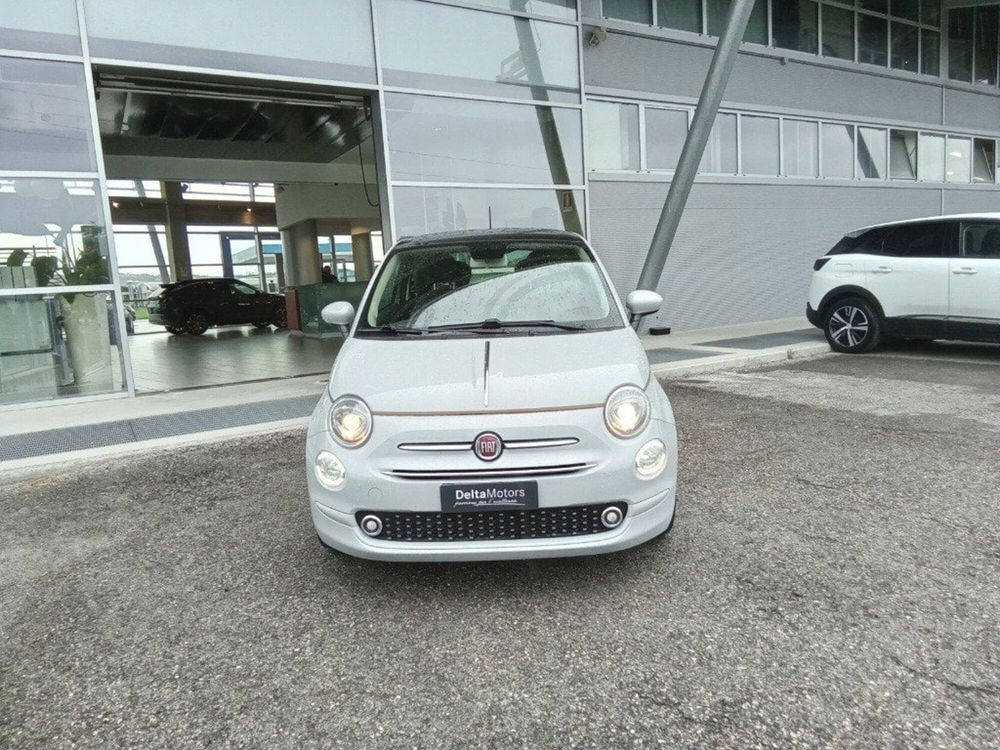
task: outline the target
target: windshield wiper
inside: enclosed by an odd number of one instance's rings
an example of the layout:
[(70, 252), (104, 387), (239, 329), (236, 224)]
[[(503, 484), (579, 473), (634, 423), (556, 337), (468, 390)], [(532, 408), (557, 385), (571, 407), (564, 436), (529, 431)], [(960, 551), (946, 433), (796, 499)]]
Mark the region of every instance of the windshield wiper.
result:
[(469, 323), (429, 326), (427, 331), (464, 330), (481, 330), (492, 331), (519, 328), (544, 327), (570, 331), (577, 331), (590, 330), (585, 327), (576, 325), (558, 323), (552, 320), (501, 321), (497, 319), (487, 319), (477, 323)]
[(367, 327), (359, 329), (358, 333), (368, 334), (377, 333), (388, 335), (424, 335), (427, 331), (427, 329), (414, 328), (397, 326), (390, 324), (384, 324), (378, 327)]

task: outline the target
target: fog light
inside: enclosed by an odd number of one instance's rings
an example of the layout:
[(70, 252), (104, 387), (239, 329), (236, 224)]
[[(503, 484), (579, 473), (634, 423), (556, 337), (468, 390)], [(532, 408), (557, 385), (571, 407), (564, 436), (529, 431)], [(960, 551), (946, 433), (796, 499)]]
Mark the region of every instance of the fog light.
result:
[(600, 518), (603, 525), (609, 529), (613, 529), (620, 525), (624, 517), (622, 512), (617, 506), (611, 506), (604, 509), (601, 514)]
[(327, 451), (321, 451), (316, 457), (314, 469), (317, 480), (326, 488), (330, 490), (339, 490), (344, 484), (346, 480), (346, 470), (341, 461), (333, 454)]
[(667, 460), (666, 447), (660, 439), (653, 439), (644, 444), (637, 452), (635, 458), (635, 470), (640, 479), (650, 479), (659, 475), (666, 465)]
[(381, 519), (374, 515), (366, 515), (361, 520), (360, 525), (363, 532), (370, 537), (376, 537), (382, 532), (383, 526)]

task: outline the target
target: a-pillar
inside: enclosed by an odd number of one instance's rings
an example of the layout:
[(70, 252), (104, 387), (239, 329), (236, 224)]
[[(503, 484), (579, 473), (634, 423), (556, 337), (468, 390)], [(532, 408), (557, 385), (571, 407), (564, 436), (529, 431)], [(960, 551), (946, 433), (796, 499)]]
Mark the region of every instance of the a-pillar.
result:
[(366, 281), (371, 278), (373, 271), (372, 232), (365, 232), (351, 235), (353, 259), (354, 263), (356, 281)]
[(322, 267), (317, 235), (317, 227), (315, 219), (305, 219), (281, 230), (282, 254), (286, 287), (294, 287), (322, 282)]
[(179, 182), (168, 181), (160, 183), (165, 205), (165, 232), (172, 279), (176, 281), (192, 279), (191, 261), (184, 202), (182, 188)]

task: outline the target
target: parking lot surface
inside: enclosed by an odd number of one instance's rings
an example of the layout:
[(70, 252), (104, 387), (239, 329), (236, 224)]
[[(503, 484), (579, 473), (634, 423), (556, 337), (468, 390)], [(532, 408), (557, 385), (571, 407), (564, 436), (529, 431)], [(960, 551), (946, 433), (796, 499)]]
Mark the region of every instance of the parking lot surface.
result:
[(720, 373), (667, 382), (681, 436), (679, 521), (669, 536), (622, 554), (593, 558), (496, 564), (388, 565), (336, 557), (318, 545), (307, 513), (301, 431), (112, 461), (6, 477), (0, 490), (0, 747), (136, 746), (381, 747), (987, 747), (1000, 738), (1000, 349), (913, 345), (866, 356), (836, 356), (753, 371)]

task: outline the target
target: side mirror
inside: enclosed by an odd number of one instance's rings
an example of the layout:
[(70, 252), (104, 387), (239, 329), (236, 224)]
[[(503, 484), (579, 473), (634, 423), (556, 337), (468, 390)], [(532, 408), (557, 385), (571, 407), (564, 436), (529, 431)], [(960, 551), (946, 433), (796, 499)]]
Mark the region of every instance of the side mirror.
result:
[(355, 309), (351, 303), (344, 301), (337, 301), (324, 306), (321, 312), (321, 317), (327, 324), (339, 326), (345, 328), (351, 325), (355, 315)]
[(657, 312), (663, 304), (663, 298), (659, 293), (647, 290), (636, 290), (629, 293), (626, 298), (626, 306), (633, 319), (639, 317)]

